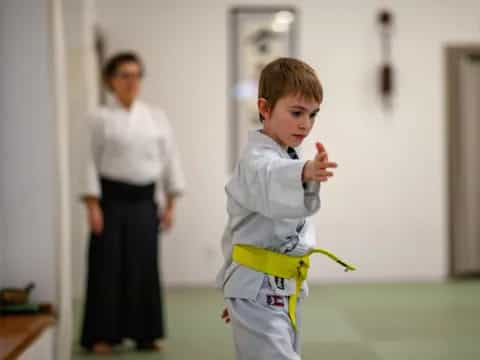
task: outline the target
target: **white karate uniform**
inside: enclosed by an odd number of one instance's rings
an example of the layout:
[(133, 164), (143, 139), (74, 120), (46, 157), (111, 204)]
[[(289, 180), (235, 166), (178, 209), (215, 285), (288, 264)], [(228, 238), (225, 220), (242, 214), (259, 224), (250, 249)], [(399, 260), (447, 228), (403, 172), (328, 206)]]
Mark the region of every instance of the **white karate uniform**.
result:
[(135, 185), (145, 185), (151, 183), (156, 183), (156, 199), (161, 208), (165, 203), (165, 194), (179, 195), (184, 191), (185, 181), (173, 133), (166, 115), (161, 109), (153, 108), (138, 100), (134, 102), (129, 110), (125, 109), (116, 99), (112, 99), (107, 106), (102, 106), (88, 116), (90, 143), (86, 177), (82, 194), (100, 197), (101, 191), (98, 178), (102, 177)]
[[(319, 185), (311, 192), (311, 187), (302, 185), (302, 174), (305, 161), (292, 159), (286, 151), (272, 139), (259, 131), (251, 131), (248, 142), (232, 177), (226, 186), (228, 222), (222, 241), (225, 263), (217, 277), (217, 284), (223, 291), (231, 318), (238, 360), (268, 359), (283, 360), (300, 360), (299, 331), (295, 333), (288, 315), (288, 296), (296, 292), (295, 279), (282, 279), (260, 273), (238, 264), (232, 260), (233, 245), (240, 244), (252, 245), (295, 256), (305, 255), (309, 250), (315, 247), (315, 231), (309, 217), (320, 208)], [(307, 295), (308, 289), (305, 281), (302, 285), (302, 293), (299, 299)], [(297, 306), (297, 320), (302, 317)], [(301, 326), (299, 320), (297, 330)]]

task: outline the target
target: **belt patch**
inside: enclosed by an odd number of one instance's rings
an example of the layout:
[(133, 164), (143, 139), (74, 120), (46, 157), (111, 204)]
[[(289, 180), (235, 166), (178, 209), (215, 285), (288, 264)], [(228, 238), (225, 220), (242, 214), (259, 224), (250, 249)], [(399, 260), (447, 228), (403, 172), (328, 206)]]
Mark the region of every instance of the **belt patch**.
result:
[(280, 277), (275, 277), (275, 284), (277, 289), (281, 290), (285, 290), (286, 286), (285, 283), (285, 279)]
[(272, 306), (283, 307), (285, 303), (284, 302), (284, 298), (283, 296), (275, 295), (266, 295), (267, 304)]

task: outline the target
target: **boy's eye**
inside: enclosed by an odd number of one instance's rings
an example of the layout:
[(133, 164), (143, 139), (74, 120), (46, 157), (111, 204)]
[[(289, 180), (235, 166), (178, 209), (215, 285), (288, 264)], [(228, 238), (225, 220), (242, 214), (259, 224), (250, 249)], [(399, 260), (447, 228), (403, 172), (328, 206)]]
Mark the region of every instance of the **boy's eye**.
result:
[(295, 117), (300, 117), (302, 113), (301, 111), (292, 111), (291, 114)]
[(316, 112), (311, 114), (310, 113), (310, 118), (313, 119), (315, 119), (318, 113)]

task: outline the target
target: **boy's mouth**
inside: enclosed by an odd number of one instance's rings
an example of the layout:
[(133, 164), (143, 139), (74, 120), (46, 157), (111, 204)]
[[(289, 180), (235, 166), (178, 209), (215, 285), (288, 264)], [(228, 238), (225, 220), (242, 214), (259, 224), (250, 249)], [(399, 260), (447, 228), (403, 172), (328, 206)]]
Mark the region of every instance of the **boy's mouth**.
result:
[(296, 138), (296, 139), (301, 141), (305, 139), (306, 135), (295, 134), (292, 136)]

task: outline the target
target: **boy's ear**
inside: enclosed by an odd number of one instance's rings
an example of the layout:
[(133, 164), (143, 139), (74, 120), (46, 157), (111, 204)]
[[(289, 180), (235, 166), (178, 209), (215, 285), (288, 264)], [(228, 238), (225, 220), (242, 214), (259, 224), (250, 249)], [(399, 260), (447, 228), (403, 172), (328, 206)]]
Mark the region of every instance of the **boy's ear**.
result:
[(270, 118), (271, 108), (270, 110), (270, 105), (266, 99), (264, 98), (260, 98), (257, 100), (257, 104), (258, 110), (260, 114), (264, 120)]

